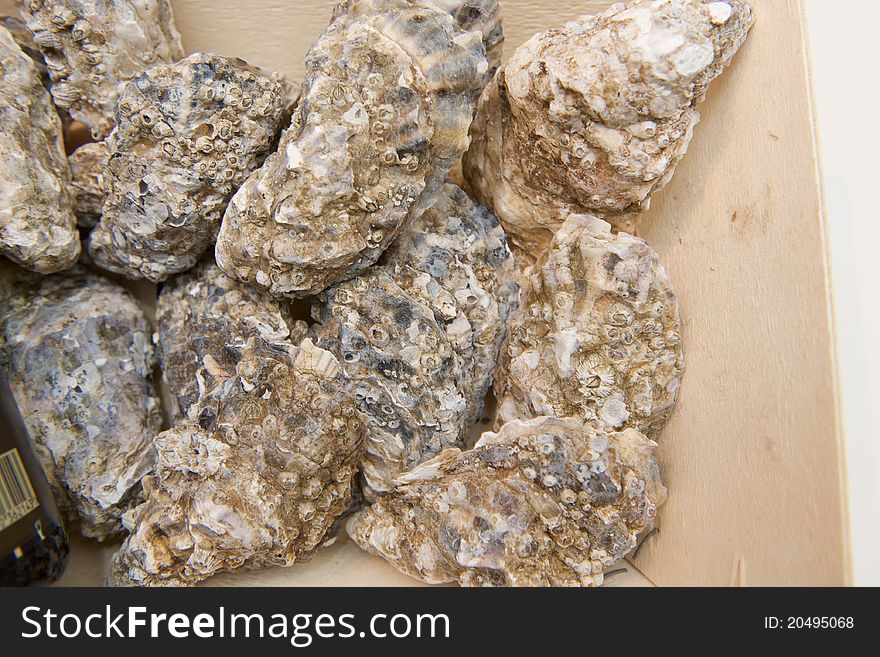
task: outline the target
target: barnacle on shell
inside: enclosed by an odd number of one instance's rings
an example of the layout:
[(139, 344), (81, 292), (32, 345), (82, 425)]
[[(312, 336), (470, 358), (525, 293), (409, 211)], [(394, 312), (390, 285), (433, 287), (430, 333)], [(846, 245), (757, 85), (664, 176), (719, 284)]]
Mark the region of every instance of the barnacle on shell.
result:
[(603, 572), (635, 547), (638, 535), (652, 524), (666, 496), (654, 455), (656, 445), (634, 429), (609, 433), (594, 423), (583, 424), (573, 419), (542, 418), (508, 423), (497, 433), (485, 433), (472, 451), (449, 449), (399, 478), (394, 489), (351, 519), (346, 526), (349, 534), (363, 549), (382, 557), (406, 574), (429, 583), (457, 582), (467, 586), (589, 586), (602, 584)]
[(507, 340), (499, 360), (495, 388), (498, 405), (496, 427), (511, 420), (550, 415), (596, 421), (610, 430), (632, 427), (656, 439), (674, 407), (684, 366), (681, 342), (681, 325), (678, 303), (656, 252), (642, 240), (625, 233), (612, 234), (609, 223), (586, 215), (573, 215), (562, 225), (544, 256), (530, 271), (523, 291), (522, 306), (509, 322)]
[(50, 84), (47, 66), (42, 54), (33, 37), (23, 21), (19, 17), (5, 16), (0, 16), (0, 25), (8, 30), (13, 39), (19, 46), (34, 62), (44, 86), (48, 89)]
[(89, 127), (96, 138), (103, 138), (112, 131), (119, 83), (133, 79), (151, 67), (172, 62), (184, 56), (179, 33), (175, 29), (170, 0), (41, 0), (37, 2), (18, 0), (27, 26), (44, 55), (52, 82), (51, 91), (56, 105), (70, 112), (72, 117)]
[(146, 278), (156, 283), (194, 266), (214, 240), (229, 199), (252, 170), (258, 167), (276, 140), (286, 116), (287, 86), (276, 74), (268, 75), (240, 60), (198, 52), (174, 64), (155, 67), (121, 87), (117, 111), (117, 127), (107, 139), (109, 153), (104, 182), (107, 195), (102, 218), (90, 237), (89, 252), (97, 266), (134, 278)]
[(320, 325), (315, 329), (319, 345), (335, 353), (351, 383), (358, 406), (368, 417), (369, 433), (362, 471), (367, 497), (388, 489), (396, 476), (452, 446), (463, 446), (469, 426), (478, 418), (505, 333), (506, 319), (518, 300), (518, 289), (513, 280), (513, 262), (497, 218), (471, 201), (458, 187), (446, 184), (436, 205), (419, 217), (408, 232), (392, 245), (384, 262), (356, 278), (333, 287), (322, 296), (326, 303), (315, 305)]
[(72, 179), (71, 184), (72, 188), (73, 204), (79, 226), (85, 228), (93, 228), (100, 219), (104, 202), (106, 198), (104, 183), (103, 169), (109, 158), (109, 149), (104, 141), (82, 145), (68, 157)]
[(285, 304), (260, 291), (227, 276), (208, 258), (192, 270), (167, 282), (160, 292), (157, 309), (158, 329), (158, 348), (160, 367), (175, 404), (171, 414), (180, 420), (201, 395), (214, 388), (220, 381), (235, 375), (235, 366), (250, 338), (257, 337), (266, 343), (281, 346), (299, 343), (307, 331), (305, 322), (294, 320)]
[[(229, 203), (216, 244), (217, 263), (230, 275), (270, 291), (273, 295), (297, 298), (318, 293), (334, 283), (350, 278), (374, 263), (405, 227), (435, 201), (448, 171), (467, 146), (476, 93), (487, 83), (489, 70), (481, 31), (484, 21), (459, 22), (444, 7), (461, 8), (460, 4), (419, 0), (353, 0), (338, 8), (333, 21), (308, 53), (300, 103), (278, 149), (244, 184)], [(490, 17), (498, 2), (471, 3)]]
[(110, 583), (116, 585), (192, 585), (219, 571), (274, 565), (287, 565), (307, 559), (320, 547), (335, 518), (347, 507), (364, 440), (364, 424), (350, 397), (344, 394), (344, 379), (334, 356), (306, 340), (298, 347), (281, 347), (252, 336), (242, 348), (230, 377), (221, 380), (189, 409), (188, 418), (154, 439), (159, 456), (155, 475), (145, 480), (146, 501), (125, 517), (131, 533), (113, 559)]
[(0, 150), (3, 156), (0, 162), (0, 254), (28, 269), (46, 274), (70, 268), (80, 255), (80, 242), (69, 192), (70, 173), (63, 145), (61, 122), (48, 93), (41, 83), (39, 72), (33, 61), (19, 46), (5, 27), (0, 26)]
[(699, 106), (711, 81), (723, 71), (744, 41), (755, 17), (744, 0), (637, 0), (626, 5), (616, 4), (603, 14), (582, 17), (564, 27), (537, 34), (515, 52), (483, 94), (471, 132), (471, 147), (464, 159), (464, 174), (477, 200), (495, 210), (519, 256), (536, 259), (569, 213), (585, 212), (600, 216), (617, 228), (632, 232), (639, 212), (647, 208), (652, 194), (665, 185), (684, 155), (699, 117)]
[(141, 480), (152, 468), (156, 457), (151, 441), (161, 426), (160, 406), (152, 382), (153, 352), (150, 327), (141, 307), (127, 290), (78, 266), (71, 271), (44, 278), (3, 271), (5, 289), (0, 300), (0, 340), (11, 385), (41, 461), (59, 502), (70, 518), (78, 518), (83, 535), (100, 539), (122, 533), (121, 515), (141, 500)]

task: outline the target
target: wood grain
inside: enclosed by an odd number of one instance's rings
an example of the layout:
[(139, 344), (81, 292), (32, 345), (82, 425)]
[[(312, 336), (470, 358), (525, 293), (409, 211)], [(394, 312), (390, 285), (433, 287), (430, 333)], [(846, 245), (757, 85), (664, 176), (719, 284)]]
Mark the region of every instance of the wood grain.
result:
[[(638, 554), (638, 567), (657, 585), (837, 585), (849, 582), (842, 458), (824, 232), (801, 7), (796, 0), (752, 0), (759, 20), (731, 70), (713, 84), (689, 153), (669, 186), (657, 196), (640, 233), (659, 250), (681, 299), (688, 367), (678, 408), (661, 441), (661, 456), (671, 497), (661, 514), (662, 532)], [(180, 30), (189, 51), (203, 49), (241, 57), (300, 79), (304, 53), (324, 27), (334, 4), (325, 0), (252, 0), (242, 3), (207, 0), (173, 0)], [(287, 569), (223, 576), (223, 584), (398, 584), (413, 583), (345, 542), (324, 551), (313, 563)], [(537, 31), (612, 3), (603, 1), (507, 0), (504, 4), (507, 54)], [(81, 545), (66, 581), (101, 570), (101, 549)], [(11, 3), (0, 0), (0, 12)]]

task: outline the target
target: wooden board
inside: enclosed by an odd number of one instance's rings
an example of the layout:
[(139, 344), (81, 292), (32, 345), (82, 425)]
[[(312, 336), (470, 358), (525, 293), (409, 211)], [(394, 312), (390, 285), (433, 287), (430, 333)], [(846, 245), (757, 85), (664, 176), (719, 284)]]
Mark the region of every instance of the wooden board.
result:
[[(659, 250), (681, 299), (688, 367), (677, 411), (661, 439), (661, 456), (671, 497), (661, 513), (662, 532), (637, 556), (640, 570), (657, 585), (836, 585), (850, 582), (840, 430), (824, 230), (801, 6), (796, 0), (752, 0), (759, 20), (731, 70), (713, 84), (689, 153), (668, 187), (656, 197), (641, 234)], [(242, 3), (211, 0), (172, 0), (186, 47), (238, 56), (300, 79), (304, 54), (325, 25), (334, 4), (326, 0), (251, 0)], [(222, 577), (225, 584), (412, 583), (344, 542), (323, 552), (312, 564)], [(603, 1), (507, 0), (504, 4), (507, 54), (537, 31), (612, 3)], [(80, 546), (77, 552), (89, 565), (75, 562), (65, 581), (95, 583), (105, 549)], [(9, 0), (0, 0), (0, 12), (8, 8)]]

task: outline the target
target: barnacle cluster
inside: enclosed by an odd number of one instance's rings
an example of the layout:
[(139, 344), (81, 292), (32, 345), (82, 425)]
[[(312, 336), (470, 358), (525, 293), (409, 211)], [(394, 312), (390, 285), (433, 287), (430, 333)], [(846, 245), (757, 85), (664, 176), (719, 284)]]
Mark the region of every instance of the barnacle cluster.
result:
[(171, 63), (184, 55), (179, 34), (174, 25), (170, 0), (17, 0), (26, 24), (43, 54), (51, 80), (51, 91), (56, 105), (68, 111), (72, 117), (89, 127), (96, 138), (104, 138), (115, 126), (114, 115), (119, 84), (136, 77), (155, 65)]
[[(537, 35), (501, 64), (501, 10), (497, 0), (345, 0), (309, 52), (300, 96), (278, 75), (209, 52), (183, 56), (168, 0), (36, 0), (21, 4), (28, 33), (13, 19), (0, 25), (0, 254), (31, 271), (0, 265), (0, 356), (61, 504), (91, 538), (125, 537), (110, 570), (113, 585), (193, 585), (220, 571), (303, 562), (345, 526), (357, 544), (424, 582), (506, 586), (595, 585), (653, 523), (666, 495), (654, 449), (677, 398), (684, 366), (678, 302), (655, 250), (628, 232), (686, 152), (708, 85), (731, 62), (755, 18), (743, 0), (636, 0)], [(65, 156), (61, 123), (52, 99), (100, 138)], [(157, 311), (153, 328), (136, 298), (98, 269), (141, 280), (135, 287)], [(468, 193), (445, 179), (461, 155)], [(164, 432), (153, 367), (167, 389)], [(81, 266), (78, 230), (90, 233)], [(476, 424), (496, 425), (472, 444)]]
[(267, 75), (239, 60), (198, 52), (176, 63), (155, 67), (121, 87), (116, 111), (117, 127), (107, 139), (108, 156), (104, 179), (106, 197), (100, 222), (89, 238), (89, 252), (96, 265), (132, 278), (144, 278), (156, 282), (193, 267), (204, 252), (213, 244), (226, 204), (248, 174), (260, 164), (275, 142), (285, 115), (286, 84), (276, 75)]
[(755, 17), (744, 0), (637, 0), (626, 5), (616, 4), (603, 14), (581, 17), (562, 28), (537, 34), (513, 53), (484, 92), (471, 133), (473, 143), (464, 160), (464, 173), (477, 200), (496, 211), (518, 254), (532, 261), (544, 250), (569, 213), (588, 213), (600, 216), (617, 228), (632, 231), (655, 193), (670, 180), (690, 141), (699, 117), (699, 107), (711, 81), (723, 71), (744, 41)]

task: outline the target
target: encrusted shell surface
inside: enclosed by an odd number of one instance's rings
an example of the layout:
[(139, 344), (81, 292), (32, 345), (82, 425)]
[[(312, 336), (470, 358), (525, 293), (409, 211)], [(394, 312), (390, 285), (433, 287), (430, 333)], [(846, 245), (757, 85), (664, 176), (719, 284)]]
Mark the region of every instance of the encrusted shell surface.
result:
[(109, 158), (109, 149), (104, 141), (82, 145), (68, 157), (72, 180), (72, 191), (74, 208), (79, 226), (85, 228), (93, 228), (100, 219), (104, 202), (106, 198), (104, 183), (103, 169)]
[(120, 91), (117, 115), (118, 126), (108, 138), (109, 158), (105, 173), (106, 200), (101, 220), (89, 238), (89, 252), (97, 266), (134, 278), (144, 278), (156, 282), (193, 267), (214, 240), (229, 199), (272, 148), (286, 118), (287, 86), (277, 74), (266, 74), (240, 60), (198, 52), (174, 64), (156, 67), (124, 85)]
[(0, 165), (0, 254), (28, 269), (44, 274), (53, 273), (71, 267), (79, 257), (81, 248), (69, 191), (70, 174), (63, 144), (61, 122), (48, 93), (41, 83), (39, 72), (32, 59), (24, 53), (7, 29), (0, 25), (0, 151), (3, 155)]
[(642, 240), (625, 233), (612, 234), (610, 224), (587, 215), (574, 215), (558, 230), (549, 250), (530, 272), (519, 311), (510, 319), (507, 341), (500, 357), (495, 389), (498, 406), (496, 427), (511, 420), (551, 415), (597, 422), (611, 430), (632, 426), (655, 440), (673, 409), (684, 367), (678, 302), (656, 252)]
[(152, 439), (161, 427), (160, 405), (152, 382), (153, 355), (151, 329), (140, 305), (127, 290), (78, 266), (71, 271), (44, 278), (3, 271), (4, 287), (0, 308), (0, 338), (12, 388), (58, 502), (70, 517), (78, 517), (83, 535), (100, 539), (122, 533), (121, 515), (141, 500), (141, 480), (152, 468), (156, 459)]
[(449, 169), (466, 148), (475, 95), (486, 82), (489, 68), (480, 31), (462, 31), (453, 17), (436, 3), (401, 0), (365, 0), (346, 3), (308, 53), (300, 103), (277, 151), (245, 183), (229, 203), (217, 241), (217, 262), (226, 273), (270, 291), (273, 295), (296, 298), (315, 294), (335, 283), (355, 275), (374, 263), (405, 227), (435, 201)]
[(281, 348), (253, 336), (242, 349), (230, 377), (219, 381), (190, 408), (188, 419), (155, 438), (159, 458), (155, 476), (146, 480), (147, 501), (133, 510), (125, 519), (132, 532), (114, 558), (109, 583), (116, 585), (192, 585), (216, 572), (272, 565), (289, 565), (309, 558), (322, 543), (335, 518), (346, 508), (363, 446), (364, 424), (350, 397), (342, 393), (345, 383), (335, 357), (306, 340), (298, 347)]
[(138, 76), (148, 69), (159, 64), (172, 62), (184, 56), (179, 33), (175, 29), (170, 0), (50, 0), (28, 1), (19, 0), (22, 15), (44, 55), (52, 82), (52, 95), (57, 106), (69, 111), (72, 117), (89, 127), (96, 138), (104, 138), (115, 125), (114, 113), (119, 84)]
[(250, 338), (257, 337), (269, 344), (282, 346), (299, 343), (307, 331), (306, 323), (292, 319), (286, 306), (270, 296), (225, 275), (209, 258), (194, 269), (167, 282), (160, 292), (157, 309), (158, 329), (158, 351), (161, 370), (175, 403), (172, 413), (176, 419), (182, 418), (199, 397), (214, 388), (218, 382), (233, 375), (238, 361)]
[(362, 471), (366, 496), (389, 489), (395, 477), (451, 446), (463, 446), (469, 426), (478, 418), (504, 336), (507, 317), (518, 301), (518, 289), (513, 280), (513, 261), (496, 218), (471, 200), (455, 185), (446, 185), (437, 204), (416, 220), (410, 231), (389, 249), (387, 261), (356, 278), (329, 289), (316, 306), (319, 323), (315, 330), (319, 345), (335, 353), (351, 382), (359, 408), (369, 417), (369, 433)]
[(49, 87), (49, 76), (47, 66), (40, 49), (34, 41), (33, 36), (27, 28), (25, 24), (20, 18), (9, 16), (0, 16), (0, 25), (8, 30), (14, 40), (22, 50), (26, 54), (33, 60), (44, 86)]
[(574, 419), (541, 418), (508, 423), (497, 433), (486, 433), (470, 452), (450, 449), (399, 478), (395, 489), (352, 518), (347, 525), (349, 535), (364, 549), (384, 558), (400, 571), (428, 583), (458, 582), (467, 586), (591, 586), (603, 583), (603, 572), (635, 547), (638, 535), (652, 524), (666, 496), (654, 455), (656, 445), (634, 429), (609, 433), (592, 423), (584, 425)]
[(711, 81), (723, 71), (744, 41), (755, 17), (743, 0), (639, 0), (625, 5), (617, 4), (601, 15), (582, 17), (566, 26), (537, 34), (513, 54), (483, 94), (471, 132), (472, 144), (464, 159), (464, 174), (477, 200), (496, 211), (518, 254), (537, 259), (569, 212), (599, 215), (616, 227), (632, 232), (639, 212), (647, 208), (652, 194), (667, 183), (684, 155), (699, 117), (698, 107)]

